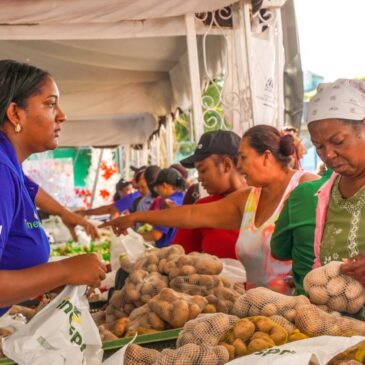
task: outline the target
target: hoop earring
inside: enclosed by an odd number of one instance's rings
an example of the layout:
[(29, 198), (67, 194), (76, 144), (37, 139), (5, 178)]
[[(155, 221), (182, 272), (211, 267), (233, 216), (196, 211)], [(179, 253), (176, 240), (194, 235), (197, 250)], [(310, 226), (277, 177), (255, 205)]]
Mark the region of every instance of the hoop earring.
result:
[(22, 127), (20, 123), (17, 123), (14, 130), (16, 134), (17, 133), (20, 133), (22, 131)]

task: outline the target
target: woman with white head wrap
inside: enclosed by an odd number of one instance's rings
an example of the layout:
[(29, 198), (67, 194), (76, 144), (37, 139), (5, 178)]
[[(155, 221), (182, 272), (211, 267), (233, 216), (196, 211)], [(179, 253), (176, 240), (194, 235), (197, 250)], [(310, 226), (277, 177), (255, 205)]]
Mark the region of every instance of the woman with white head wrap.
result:
[(332, 177), (318, 192), (318, 202), (316, 216), (315, 247), (316, 266), (322, 265), (334, 260), (338, 261), (348, 259), (342, 268), (345, 273), (365, 284), (365, 82), (358, 80), (339, 79), (333, 83), (321, 84), (315, 97), (310, 101), (308, 109), (308, 127), (312, 141), (320, 157), (328, 167), (334, 170)]

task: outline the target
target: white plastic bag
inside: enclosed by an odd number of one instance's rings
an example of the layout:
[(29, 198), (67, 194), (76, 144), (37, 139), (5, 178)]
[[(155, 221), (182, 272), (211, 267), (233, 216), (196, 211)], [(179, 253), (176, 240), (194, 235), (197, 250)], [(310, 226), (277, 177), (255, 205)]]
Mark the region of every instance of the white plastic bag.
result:
[(319, 337), (311, 338), (298, 341), (256, 352), (256, 353), (236, 359), (226, 364), (233, 365), (250, 365), (254, 364), (267, 365), (321, 365), (325, 365), (337, 355), (365, 341), (365, 337), (363, 336), (344, 337), (328, 336), (321, 336)]
[(3, 340), (3, 351), (5, 355), (20, 365), (100, 365), (102, 360), (103, 352), (101, 348), (102, 344), (98, 330), (89, 312), (89, 305), (85, 294), (86, 286), (66, 286), (60, 294), (38, 313), (25, 325), (12, 335)]
[(226, 258), (221, 258), (220, 260), (223, 264), (223, 269), (220, 275), (233, 282), (234, 283), (245, 283), (247, 280), (246, 271), (244, 267), (240, 261), (234, 259)]
[(120, 261), (119, 259), (120, 255), (126, 255), (129, 259), (132, 262), (136, 261), (137, 258), (145, 252), (145, 242), (142, 236), (133, 230), (129, 228), (127, 229), (128, 235), (122, 235), (118, 237), (113, 234), (111, 237), (111, 250), (110, 259), (111, 267), (112, 271), (120, 269)]
[(125, 355), (128, 345), (132, 344), (135, 340), (137, 336), (137, 332), (136, 335), (125, 345), (119, 350), (116, 352), (110, 357), (103, 362), (102, 365), (120, 365), (124, 364)]

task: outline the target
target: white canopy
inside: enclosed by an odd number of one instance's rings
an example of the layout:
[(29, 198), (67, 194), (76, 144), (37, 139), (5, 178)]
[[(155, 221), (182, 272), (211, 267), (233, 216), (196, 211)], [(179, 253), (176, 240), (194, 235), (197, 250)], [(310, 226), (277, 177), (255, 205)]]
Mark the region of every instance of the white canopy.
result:
[[(156, 125), (157, 116), (166, 115), (179, 107), (186, 108), (191, 105), (189, 74), (187, 58), (185, 14), (216, 10), (235, 2), (231, 0), (171, 0), (167, 1), (153, 0), (108, 0), (104, 1), (94, 0), (34, 0), (30, 2), (26, 0), (0, 0), (0, 59), (9, 58), (33, 64), (48, 70), (58, 83), (61, 94), (61, 104), (67, 115), (70, 122), (64, 125), (64, 135), (61, 140), (63, 145), (94, 145), (95, 141), (89, 137), (92, 133), (83, 133), (75, 136), (77, 132), (86, 128), (70, 125), (77, 121), (83, 126), (87, 120), (96, 128), (98, 123), (105, 123), (108, 119), (111, 125), (118, 125), (118, 143), (140, 143), (146, 140)], [(210, 74), (216, 75), (223, 71), (224, 40), (222, 35), (209, 35), (208, 66)], [(201, 22), (196, 22), (198, 34), (205, 30)], [(102, 133), (108, 133), (104, 125)], [(114, 144), (106, 141), (106, 145)], [(137, 113), (135, 117), (130, 116)]]

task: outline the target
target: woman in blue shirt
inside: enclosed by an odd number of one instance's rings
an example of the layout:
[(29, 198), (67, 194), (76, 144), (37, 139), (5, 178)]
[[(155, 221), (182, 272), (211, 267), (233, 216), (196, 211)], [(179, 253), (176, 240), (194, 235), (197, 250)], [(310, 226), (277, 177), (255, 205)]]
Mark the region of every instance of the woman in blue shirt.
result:
[(67, 119), (59, 105), (59, 92), (56, 84), (48, 72), (30, 65), (10, 60), (0, 60), (0, 179), (2, 187), (0, 194), (0, 315), (6, 311), (6, 307), (66, 284), (98, 286), (105, 275), (106, 268), (95, 254), (82, 255), (47, 264), (50, 251), (49, 243), (38, 216), (35, 204), (37, 192), (22, 171), (21, 164), (30, 154), (56, 149), (62, 123)]
[[(168, 168), (160, 170), (155, 183), (155, 190), (161, 198), (161, 202), (160, 209), (165, 209), (182, 205), (183, 199), (184, 198), (185, 182), (180, 173), (175, 168)], [(142, 234), (146, 241), (154, 241), (157, 248), (165, 247), (170, 245), (176, 233), (176, 229), (171, 227), (159, 226), (155, 225), (153, 230)]]

